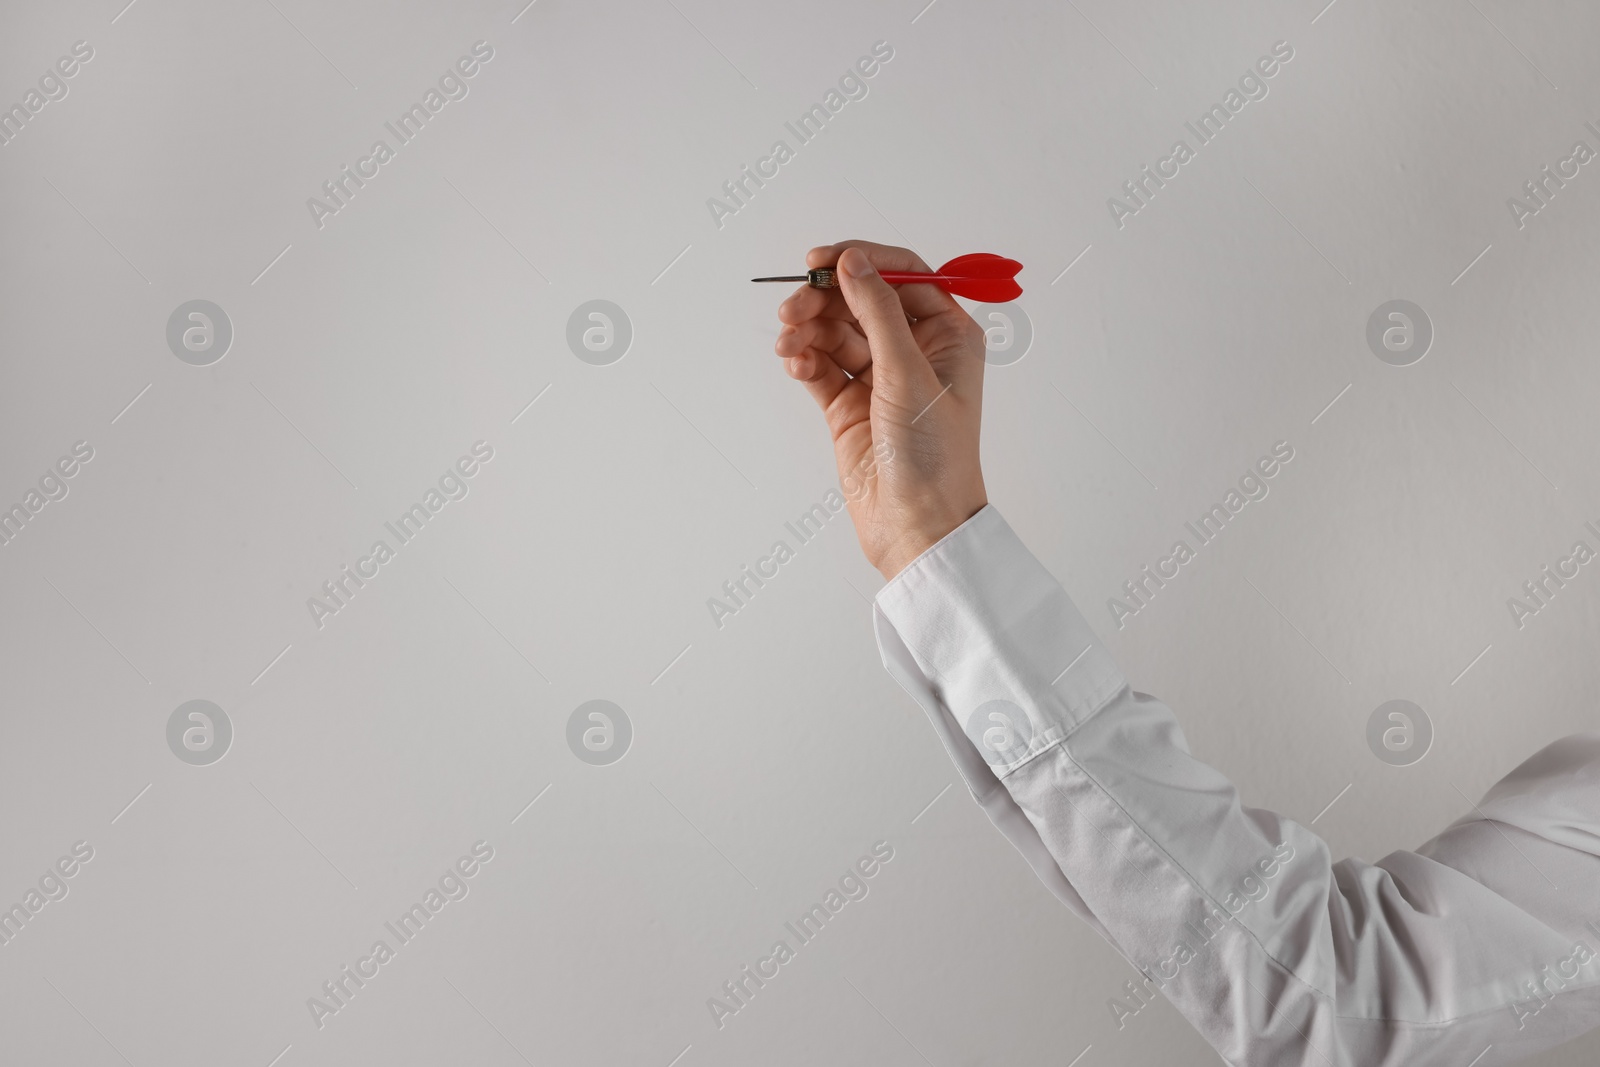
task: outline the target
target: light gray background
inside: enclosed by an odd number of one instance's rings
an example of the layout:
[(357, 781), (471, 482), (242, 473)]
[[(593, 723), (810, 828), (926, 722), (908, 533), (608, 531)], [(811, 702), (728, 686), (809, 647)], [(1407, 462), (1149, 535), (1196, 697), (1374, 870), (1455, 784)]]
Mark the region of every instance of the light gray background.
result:
[[(0, 155), (1, 499), (12, 504), (79, 438), (96, 456), (0, 556), (3, 613), (0, 898), (10, 904), (80, 838), (96, 856), (0, 955), (0, 1026), (6, 1062), (88, 1064), (857, 1064), (1166, 1064), (1215, 1058), (1164, 1001), (1117, 1030), (1106, 1002), (1134, 972), (1051, 898), (969, 799), (922, 714), (880, 669), (866, 600), (879, 584), (841, 516), (719, 631), (704, 603), (837, 481), (818, 412), (770, 353), (782, 289), (744, 279), (795, 270), (810, 245), (855, 236), (913, 245), (932, 261), (980, 249), (1018, 257), (1036, 339), (1025, 360), (989, 372), (984, 444), (990, 496), (1100, 628), (1129, 677), (1176, 708), (1195, 752), (1235, 779), (1248, 802), (1315, 823), (1336, 854), (1376, 858), (1423, 842), (1534, 748), (1595, 723), (1598, 577), (1588, 569), (1520, 631), (1505, 601), (1598, 519), (1594, 277), (1600, 185), (1591, 165), (1520, 231), (1504, 203), (1600, 120), (1599, 11), (1582, 3), (1440, 0), (1178, 4), (642, 0), (610, 4), (102, 0), (6, 6), (0, 31), (0, 101), (9, 105), (80, 38), (96, 55)], [(1297, 451), (1270, 491), (1120, 632), (1104, 603), (1279, 439)], [(320, 631), (304, 602), (481, 438), (496, 449), (470, 489)], [(319, 1032), (304, 1003), (480, 838), (497, 851), (470, 888)], [(704, 1004), (880, 838), (896, 851), (871, 888), (719, 1032)], [(1296, 57), (1124, 230), (1110, 221), (1109, 198), (1281, 38)], [(496, 51), (469, 87), (320, 231), (304, 204), (480, 38)], [(896, 50), (869, 88), (720, 230), (704, 204), (881, 39)], [(1438, 733), (1422, 763), (1391, 768), (1366, 748), (1367, 715), (1396, 697), (1418, 702)], [(1426, 359), (1397, 369), (1366, 349), (1368, 313), (1396, 297), (1422, 305), (1437, 331)], [(567, 315), (595, 297), (626, 308), (636, 337), (620, 363), (588, 366), (565, 347)], [(168, 314), (197, 297), (225, 308), (236, 335), (224, 360), (193, 368), (165, 347)], [(620, 763), (590, 767), (566, 748), (567, 715), (595, 697), (625, 708), (636, 736)], [(191, 767), (166, 748), (167, 716), (188, 699), (215, 700), (236, 730), (224, 760)], [(1539, 1061), (1593, 1063), (1600, 1036)]]

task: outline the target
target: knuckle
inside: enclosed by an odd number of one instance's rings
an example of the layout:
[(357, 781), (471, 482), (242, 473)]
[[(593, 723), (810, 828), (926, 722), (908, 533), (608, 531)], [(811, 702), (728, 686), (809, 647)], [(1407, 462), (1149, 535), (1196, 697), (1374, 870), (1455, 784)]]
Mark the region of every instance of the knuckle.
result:
[(986, 347), (986, 333), (983, 327), (975, 320), (969, 316), (966, 316), (960, 328), (961, 338), (969, 346), (980, 349)]

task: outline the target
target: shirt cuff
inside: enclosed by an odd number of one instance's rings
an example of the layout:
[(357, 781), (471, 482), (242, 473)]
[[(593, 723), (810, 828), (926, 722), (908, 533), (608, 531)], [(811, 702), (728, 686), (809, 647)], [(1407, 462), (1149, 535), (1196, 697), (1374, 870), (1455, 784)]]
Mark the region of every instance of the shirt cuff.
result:
[[(877, 595), (874, 608), (886, 667), (898, 674), (908, 656), (926, 685), (948, 708), (957, 729), (999, 779), (1068, 737), (1128, 684), (1101, 642), (1057, 581), (1023, 544), (995, 506), (988, 505), (905, 567)], [(946, 737), (953, 756), (960, 741)], [(983, 793), (969, 777), (974, 793)]]

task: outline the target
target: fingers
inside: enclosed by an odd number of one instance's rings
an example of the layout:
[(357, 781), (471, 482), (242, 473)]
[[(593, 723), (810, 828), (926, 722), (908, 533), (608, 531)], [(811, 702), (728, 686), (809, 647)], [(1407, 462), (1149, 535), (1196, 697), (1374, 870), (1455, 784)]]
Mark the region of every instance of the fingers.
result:
[[(880, 270), (904, 270), (931, 273), (933, 269), (911, 249), (856, 240), (849, 240), (829, 245), (813, 247), (806, 255), (807, 268), (836, 265), (840, 255), (847, 248), (857, 248), (867, 253), (872, 263)], [(822, 290), (804, 286), (791, 295), (777, 310), (780, 321), (793, 324), (816, 317), (854, 318), (838, 289)], [(923, 318), (960, 309), (953, 299), (935, 286), (904, 284), (898, 287), (906, 313), (915, 318)]]
[(931, 272), (931, 268), (912, 250), (897, 246), (891, 246), (857, 240), (847, 240), (828, 245), (815, 247), (807, 253), (807, 267), (812, 268), (836, 264), (839, 256), (846, 248), (857, 248), (868, 254), (869, 259), (882, 270), (902, 270)]
[(815, 318), (784, 327), (774, 346), (774, 351), (781, 357), (796, 357), (810, 347), (827, 354), (843, 369), (854, 377), (862, 373), (871, 365), (871, 354), (866, 338), (854, 324), (831, 318)]
[(813, 318), (822, 317), (852, 320), (854, 316), (837, 288), (824, 290), (806, 286), (794, 293), (781, 304), (778, 310), (779, 321), (793, 324)]
[(928, 341), (958, 327), (976, 328), (970, 317), (948, 294), (934, 286), (918, 284), (888, 285), (879, 270), (932, 271), (923, 259), (908, 249), (862, 241), (846, 241), (811, 249), (807, 255), (808, 267), (837, 266), (840, 286), (829, 291), (800, 287), (779, 308), (779, 320), (786, 324), (773, 346), (791, 377), (805, 383), (826, 416), (836, 441), (841, 430), (840, 419), (863, 418), (874, 388), (885, 387), (886, 398), (902, 404), (921, 404), (941, 390), (941, 378), (917, 337)]
[(785, 367), (790, 376), (804, 383), (824, 415), (831, 437), (836, 440), (855, 423), (868, 417), (870, 386), (862, 380), (853, 380), (824, 353), (808, 350), (802, 356), (785, 358)]
[(842, 292), (869, 343), (877, 386), (906, 391), (903, 396), (918, 396), (930, 386), (937, 388), (937, 379), (926, 357), (914, 338), (899, 293), (880, 277), (865, 251), (851, 246), (841, 253), (838, 264)]
[[(847, 240), (831, 245), (814, 247), (807, 254), (807, 267), (817, 267), (835, 264), (846, 249), (855, 248), (865, 253), (873, 266), (880, 270), (932, 273), (933, 269), (915, 252), (906, 248), (856, 240)], [(905, 312), (918, 319), (960, 309), (954, 298), (941, 289), (931, 285), (910, 283), (897, 286)]]

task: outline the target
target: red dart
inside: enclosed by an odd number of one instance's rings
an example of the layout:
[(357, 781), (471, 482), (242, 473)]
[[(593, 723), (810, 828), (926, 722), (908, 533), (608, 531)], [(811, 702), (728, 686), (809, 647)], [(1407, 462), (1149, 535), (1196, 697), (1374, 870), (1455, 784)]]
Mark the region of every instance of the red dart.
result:
[[(940, 267), (937, 272), (881, 271), (880, 276), (890, 284), (932, 284), (953, 295), (981, 302), (1000, 303), (1016, 299), (1023, 291), (1014, 276), (1024, 267), (1020, 262), (990, 253), (976, 253), (956, 257)], [(800, 276), (753, 278), (752, 282), (804, 282), (815, 288), (830, 289), (839, 287), (835, 267), (814, 268)]]

